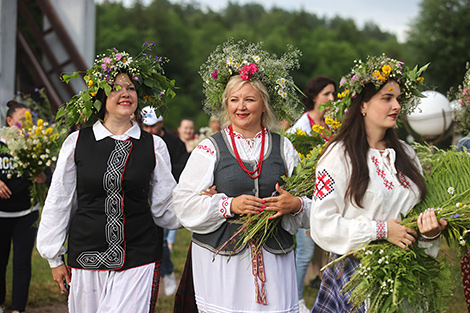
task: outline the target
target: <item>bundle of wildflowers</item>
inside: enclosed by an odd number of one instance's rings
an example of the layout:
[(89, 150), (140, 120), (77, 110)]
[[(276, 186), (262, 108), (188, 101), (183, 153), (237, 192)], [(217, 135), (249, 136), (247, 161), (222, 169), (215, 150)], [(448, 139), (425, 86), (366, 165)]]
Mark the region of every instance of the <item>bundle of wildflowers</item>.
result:
[(466, 134), (470, 132), (470, 63), (467, 63), (467, 71), (464, 77), (463, 83), (459, 87), (457, 92), (455, 96), (458, 101), (459, 105), (454, 111), (454, 119), (456, 122), (456, 130), (464, 132)]
[[(344, 288), (342, 292), (351, 292), (351, 301), (353, 305), (353, 312), (358, 309), (367, 301), (369, 305), (368, 312), (410, 312), (410, 307), (416, 312), (444, 312), (450, 299), (453, 282), (451, 280), (449, 266), (446, 259), (436, 260), (429, 256), (415, 244), (408, 252), (387, 241), (372, 242), (360, 249), (349, 253), (341, 258), (334, 261), (336, 263), (346, 256), (353, 254), (361, 263), (349, 282)], [(434, 209), (438, 219), (444, 218), (448, 223), (447, 227), (440, 235), (445, 238), (450, 247), (459, 247), (462, 253), (466, 252), (468, 247), (470, 226), (470, 154), (464, 152), (444, 151), (421, 145), (415, 145), (418, 156), (425, 169), (425, 174), (427, 193), (426, 197), (411, 210), (407, 217), (403, 218), (402, 225), (418, 231), (417, 220), (419, 214), (430, 208)]]
[(232, 76), (240, 75), (242, 79), (247, 81), (254, 80), (258, 80), (266, 87), (270, 97), (270, 104), (273, 109), (281, 120), (285, 119), (290, 121), (297, 118), (300, 114), (302, 109), (302, 104), (297, 97), (298, 89), (295, 85), (289, 71), (299, 67), (298, 59), (301, 55), (301, 52), (289, 45), (288, 50), (281, 58), (262, 49), (262, 43), (255, 44), (244, 41), (234, 42), (231, 37), (222, 45), (217, 47), (210, 55), (207, 60), (201, 67), (199, 72), (203, 81), (203, 91), (205, 96), (204, 109), (208, 114), (213, 115), (220, 116), (222, 109), (222, 95), (229, 80)]
[[(300, 161), (293, 170), (291, 176), (282, 176), (284, 183), (282, 188), (297, 197), (301, 197), (306, 196), (311, 198), (314, 190), (316, 177), (315, 173), (316, 165), (326, 144), (325, 138), (329, 138), (337, 132), (342, 125), (338, 121), (327, 118), (325, 121), (329, 128), (318, 125), (314, 125), (309, 135), (300, 129), (295, 133), (283, 133), (293, 144), (300, 156)], [(247, 243), (254, 239), (259, 249), (273, 233), (277, 225), (281, 220), (280, 218), (270, 219), (277, 212), (269, 211), (264, 211), (259, 214), (243, 216), (242, 219), (243, 224), (235, 235), (241, 234), (238, 238), (238, 243), (243, 244)], [(278, 195), (274, 191), (273, 196)]]
[[(411, 70), (400, 61), (390, 58), (384, 54), (379, 56), (368, 57), (365, 63), (360, 60), (354, 60), (355, 65), (349, 74), (341, 79), (340, 84), (341, 91), (337, 96), (338, 100), (332, 103), (330, 114), (337, 117), (341, 120), (344, 114), (346, 114), (352, 101), (363, 89), (367, 84), (372, 83), (378, 90), (390, 80), (394, 80), (399, 84), (401, 91), (400, 99), (399, 100), (402, 108), (400, 113), (407, 114), (413, 112), (417, 105), (417, 99), (423, 96), (420, 90), (424, 89), (424, 79), (421, 75), (427, 68), (429, 64), (419, 68), (417, 66)], [(330, 106), (329, 102), (326, 106)]]
[[(117, 75), (121, 73), (127, 74), (134, 84), (137, 91), (140, 109), (146, 106), (151, 106), (155, 108), (157, 116), (162, 115), (166, 104), (169, 100), (175, 96), (175, 82), (168, 79), (164, 76), (163, 63), (168, 62), (165, 58), (153, 55), (152, 50), (155, 44), (145, 42), (140, 53), (135, 57), (124, 51), (120, 52), (116, 48), (108, 49), (108, 54), (102, 54), (97, 56), (92, 67), (87, 70), (83, 78), (87, 88), (76, 95), (62, 108), (58, 112), (56, 118), (61, 119), (69, 126), (79, 126), (96, 122), (96, 115), (104, 104), (101, 101), (100, 93), (104, 92), (107, 97), (113, 88), (120, 89), (120, 86), (114, 87), (114, 81)], [(69, 83), (70, 79), (74, 79), (79, 77), (79, 73), (76, 72), (71, 75), (62, 75), (63, 82)]]
[(47, 167), (52, 167), (57, 158), (61, 143), (64, 138), (65, 133), (64, 129), (52, 126), (40, 119), (34, 124), (30, 111), (25, 111), (25, 117), (20, 124), (10, 127), (3, 127), (0, 131), (0, 136), (6, 141), (8, 152), (13, 158), (15, 165), (10, 167), (16, 172), (7, 174), (10, 175), (15, 174), (19, 177), (21, 176), (29, 178), (32, 183), (31, 192), (32, 204), (43, 206), (47, 192), (47, 184), (39, 184), (34, 181), (34, 177), (42, 173)]

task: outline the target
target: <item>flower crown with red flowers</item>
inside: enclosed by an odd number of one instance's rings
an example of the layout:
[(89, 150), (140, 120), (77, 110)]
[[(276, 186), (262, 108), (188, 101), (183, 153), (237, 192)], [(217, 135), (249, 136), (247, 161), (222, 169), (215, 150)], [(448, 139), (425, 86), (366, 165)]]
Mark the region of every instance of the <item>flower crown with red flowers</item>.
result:
[[(108, 49), (108, 54), (97, 55), (93, 66), (87, 70), (83, 78), (86, 84), (87, 88), (71, 98), (57, 113), (56, 119), (63, 120), (68, 127), (74, 126), (78, 127), (94, 123), (97, 119), (97, 115), (103, 105), (100, 100), (95, 97), (101, 89), (108, 97), (114, 86), (114, 81), (117, 75), (121, 73), (127, 74), (134, 84), (137, 91), (139, 108), (150, 106), (157, 110), (158, 115), (162, 115), (166, 105), (167, 101), (175, 96), (175, 82), (170, 80), (164, 76), (164, 71), (161, 64), (168, 60), (158, 56), (152, 56), (152, 48), (156, 44), (144, 42), (140, 53), (134, 59), (127, 51), (119, 52), (116, 48)], [(79, 78), (79, 73), (75, 72), (71, 75), (62, 75), (62, 80), (68, 84), (71, 79)]]
[(271, 107), (280, 119), (295, 120), (301, 113), (303, 109), (302, 103), (297, 96), (299, 90), (295, 85), (288, 71), (299, 67), (298, 59), (301, 55), (301, 52), (289, 45), (288, 50), (281, 58), (262, 49), (262, 43), (255, 44), (244, 41), (234, 42), (233, 38), (229, 38), (227, 41), (217, 47), (209, 56), (207, 60), (201, 67), (199, 73), (203, 80), (203, 91), (205, 95), (205, 100), (203, 105), (205, 112), (211, 115), (220, 115), (222, 108), (222, 95), (229, 80), (232, 76), (239, 75), (242, 80), (250, 81), (257, 80), (264, 84), (268, 91), (270, 98)]

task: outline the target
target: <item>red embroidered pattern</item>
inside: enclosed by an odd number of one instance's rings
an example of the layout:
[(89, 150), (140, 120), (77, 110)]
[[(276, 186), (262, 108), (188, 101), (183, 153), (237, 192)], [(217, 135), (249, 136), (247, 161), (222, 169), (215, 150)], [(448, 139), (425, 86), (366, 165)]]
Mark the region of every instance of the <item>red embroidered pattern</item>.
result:
[(466, 303), (468, 311), (470, 312), (470, 254), (467, 252), (461, 259), (461, 269), (463, 286)]
[[(234, 138), (237, 139), (246, 139), (243, 135), (234, 132), (233, 135), (234, 133)], [(258, 133), (257, 133), (255, 137), (253, 139), (257, 138), (261, 138), (262, 136), (263, 131), (262, 131)], [(225, 131), (228, 133), (226, 134), (230, 134), (230, 131), (228, 127), (227, 127)]]
[(404, 173), (399, 172), (399, 177), (401, 186), (406, 189), (410, 189), (410, 183), (407, 179), (406, 175), (402, 174)]
[(379, 177), (383, 179), (384, 185), (388, 190), (392, 190), (394, 187), (394, 183), (388, 180), (387, 180), (385, 176), (386, 176), (384, 171), (379, 169), (379, 163), (378, 159), (374, 156), (371, 157), (372, 162), (376, 167), (376, 172)]
[(378, 220), (376, 223), (376, 234), (377, 240), (382, 240), (386, 239), (387, 235), (386, 222), (382, 220)]
[(223, 197), (222, 200), (222, 209), (221, 207), (220, 211), (225, 219), (231, 217), (229, 213), (229, 205), (230, 205), (228, 200), (230, 199), (227, 197)]
[(315, 186), (314, 197), (316, 201), (318, 199), (321, 200), (323, 199), (334, 190), (334, 187), (333, 189), (335, 183), (333, 179), (328, 173), (326, 170), (323, 170), (318, 174), (317, 179)]
[(200, 145), (197, 145), (195, 149), (203, 150), (204, 151), (212, 155), (214, 155), (215, 151), (211, 150), (208, 146), (199, 144)]

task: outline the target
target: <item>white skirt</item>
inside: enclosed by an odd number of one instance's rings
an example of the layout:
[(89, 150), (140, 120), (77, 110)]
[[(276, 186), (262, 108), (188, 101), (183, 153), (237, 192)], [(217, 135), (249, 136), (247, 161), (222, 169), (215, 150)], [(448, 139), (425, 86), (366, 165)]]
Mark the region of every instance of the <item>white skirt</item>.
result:
[(145, 313), (149, 312), (153, 278), (155, 269), (155, 263), (149, 264), (121, 271), (104, 271), (92, 270), (72, 269), (72, 277), (69, 294), (68, 307), (70, 313), (118, 313), (122, 312)]
[(196, 301), (199, 312), (215, 313), (244, 312), (271, 312), (288, 313), (299, 312), (298, 302), (294, 251), (284, 255), (278, 255), (272, 254), (263, 249), (263, 253), (266, 276), (265, 286), (267, 301), (267, 305), (256, 304), (255, 287), (255, 278), (252, 273), (250, 250), (246, 249), (239, 254), (232, 256), (229, 262), (226, 256), (217, 255), (213, 263), (214, 253), (193, 243), (192, 248), (192, 267)]

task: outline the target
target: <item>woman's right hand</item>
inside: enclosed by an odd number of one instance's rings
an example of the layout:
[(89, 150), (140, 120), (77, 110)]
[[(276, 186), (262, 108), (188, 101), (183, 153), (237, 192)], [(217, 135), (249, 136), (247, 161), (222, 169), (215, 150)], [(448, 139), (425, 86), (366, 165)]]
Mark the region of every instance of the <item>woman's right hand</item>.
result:
[(409, 252), (409, 248), (415, 241), (417, 236), (417, 232), (410, 228), (408, 228), (400, 224), (400, 220), (393, 219), (388, 221), (387, 222), (388, 234), (387, 241), (398, 246), (399, 247)]
[(261, 214), (262, 209), (266, 207), (263, 200), (257, 197), (249, 195), (243, 195), (236, 197), (232, 200), (230, 209), (232, 213), (241, 214), (249, 214), (247, 215), (256, 214)]
[(12, 193), (11, 192), (11, 191), (5, 183), (1, 180), (0, 181), (0, 198), (5, 199), (9, 199)]
[(68, 290), (65, 285), (65, 283), (69, 285), (71, 281), (69, 273), (65, 264), (63, 264), (58, 267), (50, 269), (52, 270), (52, 275), (54, 280), (61, 290), (62, 293), (68, 295)]

